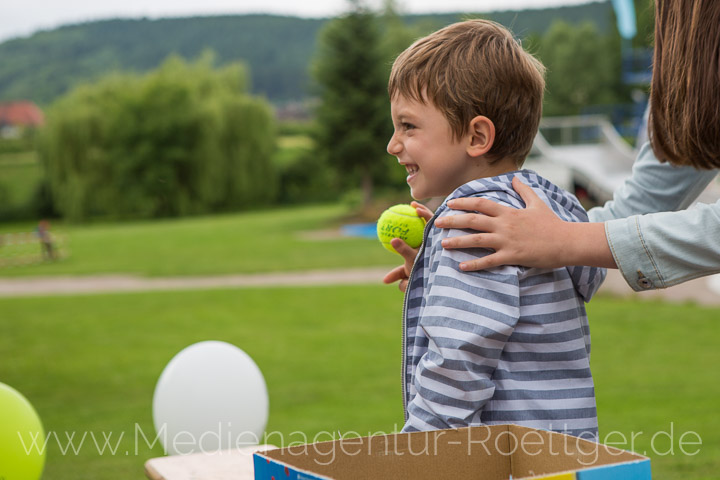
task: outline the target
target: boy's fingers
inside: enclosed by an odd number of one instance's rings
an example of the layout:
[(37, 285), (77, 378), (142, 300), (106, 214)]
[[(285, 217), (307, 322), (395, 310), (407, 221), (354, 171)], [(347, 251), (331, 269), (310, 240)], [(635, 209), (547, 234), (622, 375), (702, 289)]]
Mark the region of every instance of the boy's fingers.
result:
[(502, 213), (506, 210), (513, 208), (499, 205), (499, 204), (489, 199), (473, 197), (462, 198), (454, 199), (448, 202), (449, 207), (455, 210), (475, 211), (490, 216), (496, 216)]
[(392, 247), (401, 255), (402, 255), (406, 262), (413, 262), (417, 255), (418, 250), (411, 247), (404, 241), (398, 238), (395, 238), (391, 240)]
[(406, 292), (408, 281), (407, 279), (402, 279), (398, 285), (399, 290), (404, 293)]
[(403, 279), (407, 278), (405, 271), (405, 266), (399, 266), (387, 273), (383, 279), (383, 283), (390, 284)]
[(417, 209), (417, 214), (427, 222), (431, 220), (433, 216), (433, 212), (432, 212), (428, 209), (425, 208), (421, 209)]
[(432, 211), (422, 204), (412, 200), (411, 205), (416, 211), (420, 217), (426, 219), (424, 220), (429, 221), (432, 219), (433, 213)]
[(522, 182), (518, 177), (513, 177), (512, 184), (514, 189), (521, 197), (527, 206), (532, 206), (539, 203), (544, 203), (540, 198), (533, 190), (532, 188)]

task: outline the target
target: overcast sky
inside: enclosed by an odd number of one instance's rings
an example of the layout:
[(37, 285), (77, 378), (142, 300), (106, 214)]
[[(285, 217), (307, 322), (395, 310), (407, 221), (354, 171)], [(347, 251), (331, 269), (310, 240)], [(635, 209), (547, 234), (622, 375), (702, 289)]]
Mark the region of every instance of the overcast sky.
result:
[[(147, 17), (153, 18), (175, 16), (210, 15), (238, 13), (266, 13), (294, 15), (308, 17), (326, 17), (335, 15), (347, 9), (347, 0), (0, 0), (0, 41), (13, 37), (26, 36), (43, 29), (50, 29), (64, 24), (118, 17), (128, 18)], [(593, 0), (400, 0), (399, 5), (404, 13), (450, 12), (480, 12), (588, 3)], [(383, 0), (369, 0), (368, 5), (375, 7), (381, 5)]]

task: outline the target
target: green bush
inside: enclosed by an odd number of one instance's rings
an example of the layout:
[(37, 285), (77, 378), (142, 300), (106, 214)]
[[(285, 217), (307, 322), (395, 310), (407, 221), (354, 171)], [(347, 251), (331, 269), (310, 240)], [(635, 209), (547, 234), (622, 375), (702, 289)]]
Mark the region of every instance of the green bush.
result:
[(0, 155), (5, 154), (12, 154), (21, 153), (29, 151), (33, 149), (33, 140), (31, 135), (17, 138), (0, 139)]
[(294, 151), (288, 152), (279, 167), (280, 194), (278, 199), (281, 203), (290, 204), (308, 203), (334, 201), (338, 199), (339, 195), (338, 180), (333, 170), (328, 167), (323, 160), (314, 150), (294, 149)]
[(48, 122), (39, 140), (39, 154), (46, 168), (52, 197), (57, 210), (68, 220), (79, 221), (98, 216), (113, 218), (154, 218), (239, 209), (273, 201), (276, 189), (276, 178), (271, 159), (275, 146), (275, 129), (270, 107), (265, 101), (247, 96), (246, 70), (239, 64), (213, 70), (211, 57), (207, 55), (191, 65), (178, 58), (170, 58), (157, 70), (146, 75), (113, 74), (95, 83), (79, 87), (53, 104), (48, 112)]
[(14, 221), (31, 219), (36, 220), (41, 217), (53, 216), (52, 208), (48, 208), (48, 204), (41, 205), (37, 193), (44, 181), (44, 175), (43, 170), (37, 161), (35, 152), (28, 152), (0, 154), (0, 222)]

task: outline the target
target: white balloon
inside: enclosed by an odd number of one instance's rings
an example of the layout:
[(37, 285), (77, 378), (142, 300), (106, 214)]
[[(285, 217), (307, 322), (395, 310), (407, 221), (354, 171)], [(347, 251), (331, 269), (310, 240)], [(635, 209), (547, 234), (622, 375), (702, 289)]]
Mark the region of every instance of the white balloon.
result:
[(169, 454), (176, 455), (204, 452), (211, 453), (226, 449), (258, 444), (267, 424), (269, 405), (267, 389), (262, 373), (250, 357), (236, 346), (221, 341), (205, 341), (187, 347), (174, 356), (163, 371), (156, 385), (153, 400), (153, 418), (159, 441)]

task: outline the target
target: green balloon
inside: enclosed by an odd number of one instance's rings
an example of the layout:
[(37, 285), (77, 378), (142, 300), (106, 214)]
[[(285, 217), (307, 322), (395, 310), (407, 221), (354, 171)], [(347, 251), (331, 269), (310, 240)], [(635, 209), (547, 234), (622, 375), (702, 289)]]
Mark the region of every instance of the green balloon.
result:
[(43, 428), (37, 413), (27, 399), (17, 391), (5, 384), (0, 383), (0, 480), (36, 480), (40, 478), (43, 470), (45, 458), (45, 436)]

